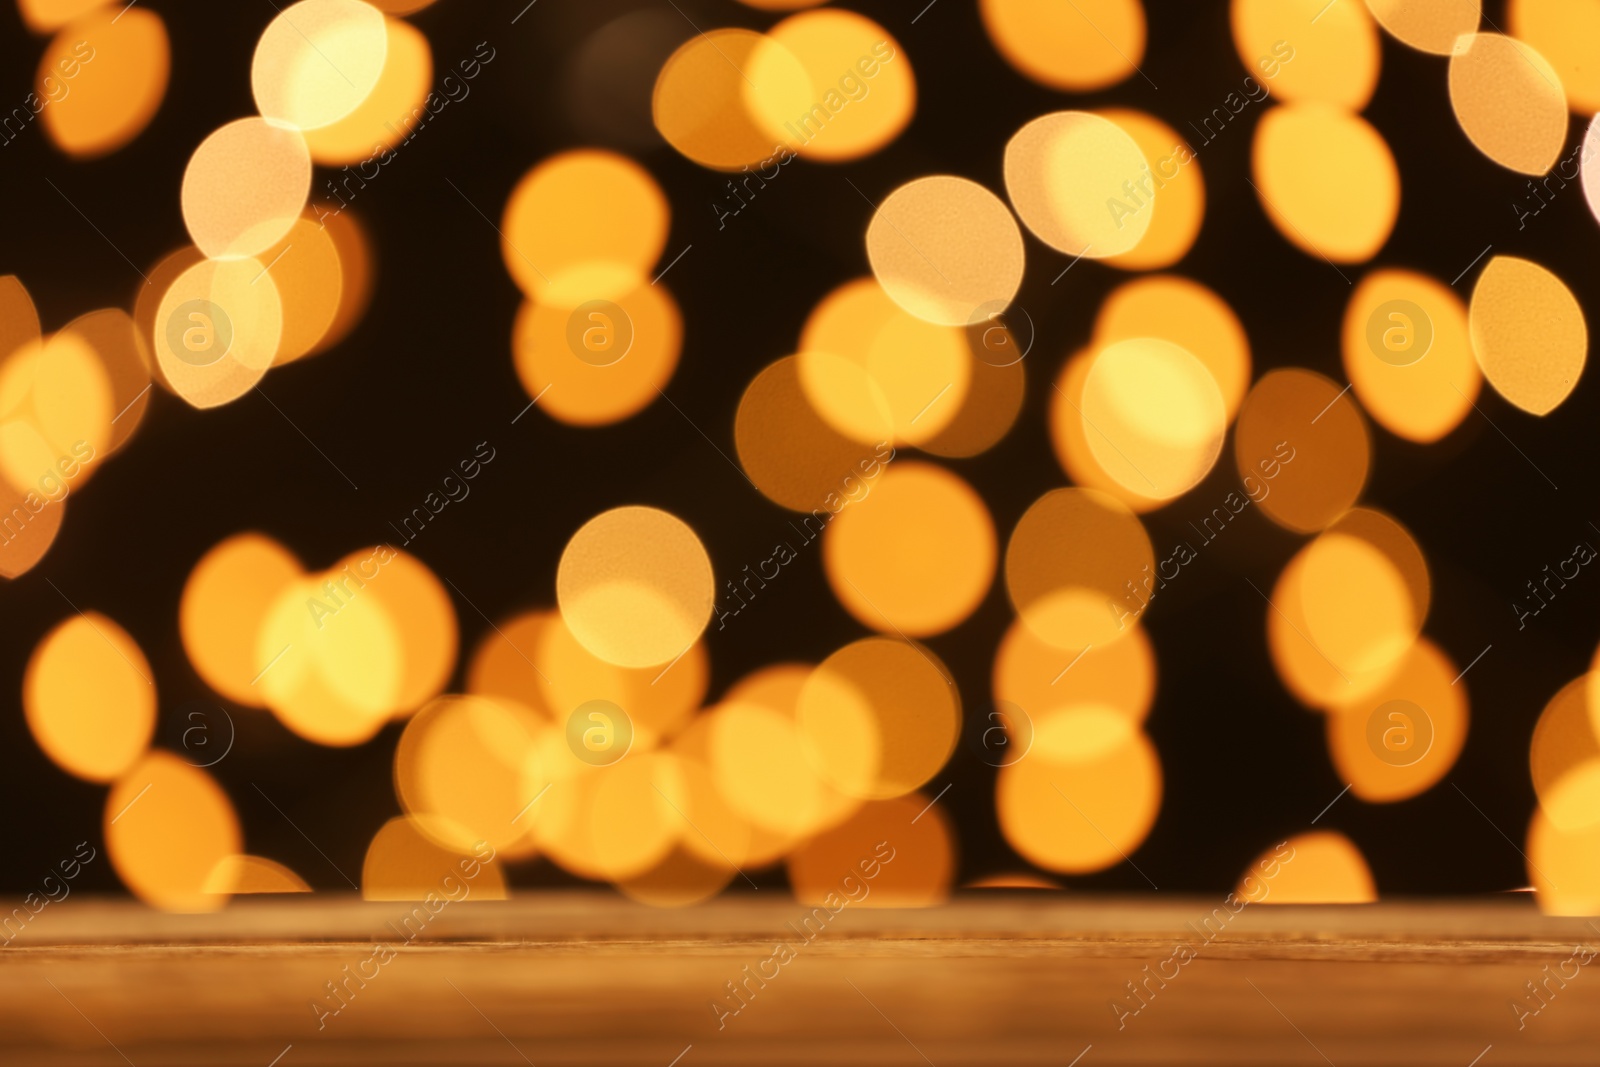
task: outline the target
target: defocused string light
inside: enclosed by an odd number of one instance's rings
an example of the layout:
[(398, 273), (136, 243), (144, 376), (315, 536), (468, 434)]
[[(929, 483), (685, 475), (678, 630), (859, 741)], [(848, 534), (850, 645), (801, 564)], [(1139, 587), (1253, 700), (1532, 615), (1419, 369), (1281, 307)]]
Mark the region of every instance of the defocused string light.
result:
[(1086, 0), (1065, 6), (1045, 0), (981, 0), (980, 9), (989, 38), (1004, 58), (1023, 75), (1051, 88), (1079, 92), (1107, 88), (1133, 75), (1143, 58), (1147, 32), (1146, 19), (1141, 0)]
[(1465, 135), (1480, 151), (1500, 165), (1526, 174), (1543, 175), (1555, 163), (1565, 140), (1568, 116), (1566, 95), (1559, 74), (1539, 52), (1523, 41), (1497, 33), (1476, 33), (1457, 42), (1450, 60), (1448, 82), (1451, 105)]
[(1576, 387), (1587, 360), (1588, 332), (1582, 308), (1568, 286), (1551, 271), (1529, 260), (1511, 256), (1494, 256), (1488, 261), (1473, 288), (1468, 319), (1472, 349), (1485, 376), (1501, 396), (1523, 410), (1536, 415), (1547, 415), (1563, 402)]

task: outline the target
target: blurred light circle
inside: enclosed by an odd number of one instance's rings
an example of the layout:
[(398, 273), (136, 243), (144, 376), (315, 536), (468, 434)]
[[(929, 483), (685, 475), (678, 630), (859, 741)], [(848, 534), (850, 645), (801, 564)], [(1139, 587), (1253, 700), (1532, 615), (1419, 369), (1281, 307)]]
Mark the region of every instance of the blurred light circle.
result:
[(119, 449), (139, 427), (148, 404), (150, 377), (147, 354), (138, 341), (136, 325), (127, 313), (119, 308), (110, 308), (87, 313), (75, 319), (62, 329), (61, 334), (70, 336), (93, 350), (110, 391), (110, 403), (115, 413), (104, 426), (103, 435), (93, 442), (98, 450), (108, 455)]
[(708, 712), (707, 754), (716, 788), (734, 812), (759, 830), (778, 837), (788, 846), (837, 823), (853, 812), (860, 802), (836, 790), (808, 757), (795, 713), (807, 668), (780, 708), (737, 692)]
[[(1552, 2), (1548, 0), (1508, 0), (1506, 12), (1508, 33), (1546, 58), (1559, 76), (1572, 111), (1580, 116), (1591, 116), (1600, 109), (1600, 72), (1596, 71), (1593, 57), (1600, 48), (1600, 11), (1591, 4)], [(1462, 32), (1475, 31), (1478, 27), (1474, 17), (1473, 24)]]
[[(386, 44), (381, 71), (371, 89), (354, 109), (331, 123), (303, 130), (310, 153), (315, 162), (326, 165), (358, 164), (354, 175), (357, 191), (365, 187), (364, 170), (367, 165), (385, 165), (393, 160), (393, 151), (421, 131), (434, 112), (425, 106), (433, 81), (434, 69), (430, 45), (425, 34), (399, 18), (384, 19)], [(349, 186), (352, 175), (347, 174), (329, 187), (353, 194)]]
[(256, 116), (230, 122), (210, 134), (195, 150), (185, 170), (181, 192), (182, 213), (192, 241), (211, 259), (237, 260), (263, 253), (286, 236), (307, 203), (311, 179), (311, 161), (304, 137), (298, 130)]
[(465, 887), (459, 899), (504, 900), (508, 895), (505, 877), (499, 860), (482, 858), (492, 855), (488, 845), (465, 852), (438, 844), (440, 840), (459, 836), (464, 832), (441, 817), (401, 815), (391, 818), (375, 833), (365, 853), (361, 878), (361, 896), (367, 901), (425, 901), (431, 895), (436, 899), (457, 892), (455, 886)]
[(1151, 215), (1148, 229), (1135, 248), (1105, 258), (1110, 265), (1125, 270), (1144, 270), (1168, 268), (1185, 257), (1198, 237), (1205, 215), (1205, 185), (1197, 157), (1176, 130), (1147, 112), (1124, 109), (1106, 109), (1096, 114), (1115, 123), (1133, 139), (1150, 168), (1153, 192), (1160, 202), (1160, 211)]
[(823, 562), (832, 590), (841, 603), (862, 625), (907, 636), (925, 636), (945, 632), (963, 621), (978, 607), (992, 584), (997, 553), (996, 536), (990, 515), (980, 495), (961, 477), (931, 464), (903, 460), (884, 472), (860, 501), (845, 509), (827, 529), (823, 543)]
[(1122, 284), (1106, 297), (1095, 320), (1094, 343), (1099, 346), (1142, 337), (1160, 338), (1179, 346), (1204, 364), (1221, 393), (1229, 422), (1234, 418), (1249, 387), (1251, 371), (1251, 350), (1243, 325), (1229, 304), (1218, 294), (1201, 283), (1181, 276), (1164, 274), (1141, 277)]
[[(304, 216), (296, 220), (281, 242), (260, 256), (276, 286), (282, 306), (282, 333), (274, 365), (283, 365), (317, 351), (335, 323), (341, 305), (344, 276), (338, 247), (329, 231), (310, 217)], [(220, 329), (223, 320), (219, 314), (217, 321)]]
[(251, 84), (261, 116), (304, 130), (325, 127), (349, 115), (372, 93), (384, 69), (388, 40), (383, 13), (363, 0), (301, 0), (280, 10), (258, 39), (251, 66)]
[(634, 736), (630, 717), (622, 708), (607, 700), (591, 700), (577, 706), (566, 720), (565, 731), (568, 746), (579, 760), (594, 766), (609, 766), (625, 758), (632, 746)]
[(679, 153), (704, 167), (731, 172), (748, 167), (759, 175), (794, 158), (792, 151), (802, 136), (789, 128), (797, 117), (807, 116), (815, 102), (811, 78), (798, 58), (783, 45), (762, 34), (742, 29), (716, 29), (690, 37), (663, 64), (652, 92), (652, 115), (657, 131)]
[(1271, 520), (1291, 530), (1307, 534), (1325, 528), (1356, 502), (1366, 481), (1370, 463), (1370, 438), (1358, 410), (1335, 383), (1317, 373), (1297, 368), (1270, 371), (1256, 382), (1240, 411), (1235, 437), (1235, 459), (1246, 490)]
[(1365, 276), (1353, 291), (1343, 320), (1343, 367), (1363, 407), (1390, 432), (1419, 443), (1432, 443), (1453, 431), (1471, 409), (1483, 382), (1469, 340), (1466, 307), (1451, 288), (1419, 272), (1382, 268)]
[(167, 289), (156, 310), (153, 339), (156, 360), (171, 389), (194, 407), (215, 407), (238, 398), (256, 385), (271, 366), (279, 347), (283, 326), (283, 306), (275, 282), (263, 264), (254, 259), (202, 260), (182, 272)]
[(1471, 347), (1484, 375), (1500, 395), (1521, 410), (1540, 416), (1549, 414), (1564, 401), (1576, 387), (1587, 360), (1588, 333), (1583, 310), (1569, 287), (1555, 274), (1535, 262), (1512, 256), (1494, 256), (1488, 261), (1473, 288), (1468, 314)]
[(1048, 0), (980, 0), (980, 11), (989, 37), (1002, 56), (1020, 73), (1050, 88), (1078, 92), (1106, 88), (1133, 75), (1143, 57), (1146, 43), (1146, 17), (1140, 0), (1080, 0), (1067, 6)]
[(1362, 700), (1329, 708), (1327, 735), (1330, 754), (1338, 776), (1351, 784), (1353, 794), (1369, 802), (1393, 802), (1420, 794), (1439, 782), (1456, 763), (1468, 735), (1469, 708), (1464, 686), (1456, 684), (1460, 671), (1434, 643), (1422, 638), (1413, 647), (1392, 677)]
[(1590, 789), (1597, 782), (1590, 768), (1600, 756), (1600, 743), (1595, 728), (1600, 719), (1600, 693), (1595, 690), (1592, 671), (1572, 680), (1547, 701), (1536, 723), (1529, 748), (1530, 775), (1542, 812), (1564, 831), (1576, 831), (1600, 824), (1600, 793)]
[(562, 552), (556, 583), (562, 617), (578, 641), (596, 656), (620, 666), (642, 668), (665, 663), (689, 650), (709, 622), (716, 590), (710, 558), (695, 531), (677, 517), (656, 508), (631, 506), (612, 509), (591, 519), (573, 535)]
[(952, 326), (968, 326), (976, 309), (992, 302), (1010, 304), (1020, 286), (1024, 267), (1024, 249), (1020, 230), (1006, 205), (986, 188), (965, 178), (934, 176), (915, 180), (897, 188), (877, 206), (866, 234), (867, 253), (875, 276), (889, 296), (910, 314), (930, 322)]
[(960, 728), (960, 696), (945, 667), (922, 646), (898, 638), (872, 637), (857, 641), (831, 654), (808, 677), (798, 697), (796, 719), (805, 752), (826, 781), (845, 794), (866, 800), (901, 796), (923, 785), (944, 766), (954, 749)]
[[(351, 603), (357, 594), (372, 602), (363, 606), (381, 612), (395, 628), (402, 648), (403, 666), (392, 709), (397, 718), (416, 710), (440, 693), (454, 672), (459, 642), (457, 619), (449, 593), (431, 570), (414, 555), (388, 548), (383, 562), (373, 548), (357, 550), (337, 562), (328, 573), (355, 577), (340, 580), (339, 591)], [(374, 578), (361, 578), (370, 567), (369, 560), (379, 565)]]
[(137, 137), (153, 119), (165, 94), (170, 74), (170, 43), (163, 19), (151, 10), (127, 6), (93, 12), (68, 25), (47, 47), (40, 60), (36, 82), (37, 99), (50, 104), (40, 113), (44, 128), (56, 146), (71, 156), (88, 160), (115, 151)]
[[(1450, 55), (1459, 37), (1474, 33), (1478, 30), (1482, 16), (1481, 0), (1366, 0), (1367, 7), (1379, 24), (1399, 41), (1413, 48), (1438, 55)], [(1513, 5), (1511, 18), (1515, 27), (1517, 8)]]
[[(1401, 176), (1386, 140), (1368, 121), (1333, 104), (1300, 103), (1270, 108), (1257, 126), (1252, 153), (1252, 169), (1263, 209), (1283, 237), (1308, 254), (1335, 263), (1358, 263), (1372, 258), (1388, 240), (1399, 213)], [(1353, 10), (1352, 4), (1342, 4), (1341, 10)]]
[(1062, 111), (1041, 116), (1024, 125), (1006, 145), (1004, 163), (1005, 185), (1012, 205), (1028, 230), (1049, 246), (1069, 256), (1103, 258), (1129, 252), (1141, 243), (1158, 211), (1149, 163), (1136, 140), (1115, 121), (1089, 112)]
[(1156, 657), (1149, 638), (1142, 628), (1134, 629), (1125, 639), (1078, 654), (1065, 652), (1041, 640), (1018, 619), (1008, 627), (998, 649), (993, 668), (992, 689), (996, 706), (1010, 704), (1038, 717), (1058, 710), (1090, 706), (1117, 710), (1135, 724), (1145, 721), (1156, 689)]
[(1256, 904), (1371, 904), (1377, 900), (1377, 890), (1370, 870), (1359, 848), (1344, 835), (1333, 831), (1314, 831), (1291, 837), (1278, 848), (1265, 851), (1247, 869), (1234, 893), (1238, 898)]
[(249, 855), (233, 855), (223, 858), (208, 874), (203, 889), (206, 893), (228, 896), (236, 894), (276, 894), (310, 892), (310, 887), (306, 882), (286, 866), (262, 857)]
[[(845, 822), (806, 841), (788, 859), (787, 868), (794, 895), (801, 904), (828, 907), (930, 907), (946, 901), (957, 867), (954, 833), (942, 808), (917, 794), (869, 802)], [(813, 917), (801, 921), (798, 931), (809, 940), (822, 930)]]
[(1104, 647), (1126, 635), (1128, 628), (1127, 614), (1136, 609), (1126, 598), (1154, 567), (1153, 550), (1142, 523), (1125, 504), (1098, 490), (1065, 488), (1051, 491), (1033, 503), (1015, 527), (1006, 551), (1005, 570), (1008, 591), (1020, 620), (1042, 641), (1075, 654), (1088, 646)]
[(43, 637), (29, 659), (23, 682), (23, 707), (30, 731), (45, 754), (66, 772), (90, 781), (108, 782), (120, 776), (145, 754), (154, 731), (157, 699), (149, 663), (132, 637), (112, 620), (96, 612), (72, 616)]
[(1084, 387), (1096, 353), (1093, 348), (1075, 352), (1067, 358), (1054, 382), (1049, 402), (1049, 429), (1056, 458), (1072, 482), (1079, 487), (1101, 491), (1119, 500), (1135, 512), (1142, 513), (1161, 507), (1166, 501), (1130, 488), (1104, 470), (1089, 445), (1089, 434), (1093, 431), (1083, 417), (1083, 399)]
[(1565, 141), (1568, 122), (1567, 99), (1560, 76), (1545, 57), (1524, 41), (1496, 33), (1476, 33), (1459, 39), (1452, 52), (1448, 81), (1451, 104), (1463, 132), (1479, 150), (1499, 165), (1530, 175), (1543, 175), (1555, 164)]
[(18, 0), (17, 7), (22, 18), (28, 29), (37, 34), (51, 32), (99, 8), (110, 6), (111, 0)]
[(253, 684), (265, 663), (257, 661), (259, 634), (266, 615), (286, 586), (304, 574), (299, 562), (280, 542), (259, 533), (241, 533), (218, 543), (196, 563), (185, 584), (179, 606), (179, 630), (185, 651), (196, 672), (207, 685), (233, 703), (257, 707), (265, 706), (264, 693)]
[[(1535, 808), (1527, 833), (1526, 844), (1526, 874), (1531, 885), (1535, 888), (1540, 911), (1546, 914), (1591, 917), (1600, 912), (1600, 823), (1573, 830), (1564, 828), (1553, 819), (1544, 807)], [(1585, 777), (1594, 773), (1593, 766), (1583, 769)]]
[[(783, 69), (796, 60), (808, 75), (815, 99), (794, 113), (784, 113), (784, 132), (796, 135), (791, 142), (801, 156), (837, 163), (869, 155), (893, 141), (910, 121), (916, 108), (916, 82), (910, 62), (899, 42), (877, 22), (839, 7), (791, 15), (767, 31), (770, 44), (756, 50), (751, 78), (758, 84), (764, 84), (762, 64), (776, 56)], [(774, 79), (784, 77), (781, 70), (773, 72)]]
[(1231, 19), (1234, 42), (1240, 59), (1252, 77), (1288, 102), (1325, 102), (1356, 112), (1366, 107), (1376, 86), (1381, 64), (1380, 38), (1371, 16), (1363, 4), (1322, 0), (1232, 0)]
[(228, 898), (207, 891), (208, 876), (219, 863), (243, 850), (239, 821), (226, 794), (209, 774), (162, 750), (150, 752), (113, 784), (106, 798), (103, 834), (110, 859), (123, 884), (140, 900), (168, 912), (197, 913), (219, 910)]

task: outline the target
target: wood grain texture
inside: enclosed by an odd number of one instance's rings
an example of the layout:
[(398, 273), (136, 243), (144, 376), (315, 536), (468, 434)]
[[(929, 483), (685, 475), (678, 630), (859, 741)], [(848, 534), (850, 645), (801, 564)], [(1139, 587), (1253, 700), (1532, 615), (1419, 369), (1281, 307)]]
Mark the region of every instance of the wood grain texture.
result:
[[(808, 941), (795, 931), (812, 909), (764, 890), (685, 910), (651, 910), (602, 893), (526, 894), (506, 903), (449, 903), (405, 943), (409, 905), (330, 897), (242, 900), (213, 916), (164, 916), (126, 902), (74, 900), (48, 908), (0, 951), (0, 1064), (240, 1065), (290, 1067), (367, 1064), (635, 1064), (688, 1067), (710, 1064), (1057, 1064), (1098, 1064), (1427, 1065), (1588, 1064), (1600, 1061), (1600, 967), (1567, 963), (1578, 947), (1600, 948), (1600, 931), (1586, 920), (1541, 917), (1526, 898), (1333, 908), (1253, 906), (1207, 927), (1219, 900), (1098, 898), (1052, 893), (963, 894), (943, 908), (911, 911), (845, 906)], [(776, 977), (749, 981), (745, 1007), (721, 1017), (711, 1006), (748, 967)], [(320, 1017), (313, 1005), (348, 967), (373, 977), (349, 980), (342, 1011)], [(1120, 1017), (1111, 1002), (1137, 1007), (1126, 984), (1146, 982), (1145, 966), (1177, 977), (1148, 979), (1143, 1009)], [(1512, 1002), (1538, 1008), (1525, 984), (1572, 971), (1543, 985), (1544, 1008), (1519, 1020)], [(1187, 964), (1166, 963), (1180, 944), (1196, 953)], [(763, 967), (781, 941), (794, 956)], [(381, 943), (393, 958), (367, 964)]]

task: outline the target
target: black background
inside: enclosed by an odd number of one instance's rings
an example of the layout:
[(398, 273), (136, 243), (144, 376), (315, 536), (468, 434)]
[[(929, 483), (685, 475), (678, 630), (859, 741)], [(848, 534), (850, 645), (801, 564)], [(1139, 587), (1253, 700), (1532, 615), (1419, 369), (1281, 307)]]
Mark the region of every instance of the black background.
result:
[[(128, 629), (152, 661), (162, 708), (157, 744), (177, 745), (189, 701), (211, 698), (188, 664), (177, 633), (178, 598), (193, 562), (225, 536), (256, 528), (284, 541), (312, 568), (379, 540), (482, 440), (498, 450), (466, 500), (445, 510), (408, 549), (458, 586), (464, 662), (493, 619), (553, 603), (555, 563), (569, 534), (600, 510), (630, 502), (663, 506), (696, 527), (720, 572), (766, 556), (789, 514), (759, 496), (699, 432), (730, 456), (736, 400), (760, 367), (792, 351), (805, 315), (828, 290), (867, 271), (862, 238), (872, 210), (845, 178), (877, 202), (900, 183), (932, 173), (959, 173), (1002, 193), (1002, 146), (1021, 124), (1046, 111), (1116, 105), (1144, 109), (1184, 132), (1244, 82), (1222, 0), (1146, 0), (1151, 25), (1143, 73), (1099, 94), (1057, 94), (1022, 79), (992, 49), (972, 0), (923, 0), (854, 2), (896, 36), (916, 75), (920, 105), (911, 127), (887, 149), (849, 165), (794, 163), (719, 233), (712, 207), (725, 181), (659, 144), (641, 149), (615, 134), (647, 113), (651, 66), (630, 63), (637, 85), (603, 128), (577, 118), (568, 76), (585, 38), (620, 13), (648, 9), (679, 44), (700, 27), (767, 27), (779, 17), (714, 0), (539, 0), (511, 25), (525, 1), (443, 0), (412, 19), (431, 39), (437, 79), (486, 40), (497, 52), (463, 101), (451, 104), (352, 202), (377, 252), (377, 290), (364, 322), (337, 350), (269, 374), (257, 395), (202, 413), (158, 389), (137, 438), (70, 503), (62, 535), (39, 567), (0, 591), (0, 810), (7, 811), (0, 888), (24, 892), (83, 838), (99, 843), (105, 788), (73, 779), (47, 761), (29, 735), (18, 700), (24, 664), (39, 637), (77, 607), (102, 611)], [(1467, 676), (1472, 728), (1457, 767), (1424, 796), (1377, 806), (1345, 796), (1317, 824), (1347, 832), (1367, 855), (1382, 893), (1444, 894), (1500, 891), (1527, 883), (1519, 848), (1534, 804), (1525, 755), (1537, 713), (1561, 685), (1588, 668), (1600, 579), (1580, 577), (1520, 633), (1511, 604), (1527, 580), (1593, 533), (1591, 446), (1598, 390), (1592, 372), (1548, 419), (1521, 414), (1487, 389), (1459, 429), (1437, 445), (1417, 447), (1373, 427), (1374, 463), (1363, 502), (1395, 514), (1425, 547), (1435, 585), (1426, 632), (1462, 667), (1493, 644)], [(1157, 826), (1132, 858), (1162, 890), (1222, 892), (1257, 851), (1307, 826), (1342, 788), (1328, 759), (1321, 716), (1298, 707), (1277, 682), (1266, 648), (1264, 591), (1301, 541), (1249, 509), (1145, 615), (1158, 654), (1159, 690), (1147, 727), (1162, 757), (1166, 792)], [(631, 151), (666, 189), (675, 214), (663, 264), (693, 244), (664, 280), (685, 311), (685, 349), (669, 397), (620, 425), (584, 431), (530, 412), (511, 365), (509, 332), (521, 297), (502, 264), (496, 233), (446, 180), (496, 221), (519, 175), (556, 150), (594, 144)], [(165, 19), (173, 40), (172, 79), (158, 116), (134, 143), (98, 162), (70, 162), (35, 127), (0, 151), (0, 272), (20, 274), (50, 331), (95, 307), (130, 306), (141, 280), (117, 249), (144, 270), (187, 240), (177, 198), (188, 154), (216, 126), (254, 112), (248, 73), (254, 41), (276, 12), (269, 1), (140, 0)], [(1449, 282), (1485, 249), (1530, 257), (1559, 273), (1597, 323), (1596, 227), (1576, 184), (1518, 230), (1525, 179), (1488, 161), (1461, 134), (1447, 101), (1446, 62), (1385, 40), (1380, 85), (1365, 115), (1387, 138), (1403, 173), (1400, 221), (1373, 265), (1409, 266)], [(1174, 269), (1221, 292), (1244, 320), (1256, 371), (1296, 364), (1341, 380), (1338, 330), (1351, 285), (1367, 267), (1339, 268), (1297, 251), (1270, 226), (1246, 180), (1253, 128), (1267, 107), (1253, 104), (1200, 154), (1208, 204), (1197, 245)], [(397, 725), (358, 749), (324, 749), (293, 737), (267, 713), (230, 708), (240, 736), (215, 773), (239, 809), (249, 851), (284, 861), (319, 888), (346, 888), (375, 829), (398, 810), (389, 777)], [(1050, 379), (1087, 337), (1101, 298), (1128, 275), (1087, 260), (1052, 287), (1068, 260), (1028, 237), (1028, 274), (1018, 301), (1037, 326), (1023, 414), (1007, 438), (983, 457), (948, 464), (980, 489), (1003, 536), (1041, 493), (1064, 483), (1045, 428)], [(807, 552), (725, 632), (710, 631), (711, 700), (746, 672), (776, 660), (817, 660), (864, 632), (829, 596), (817, 552)], [(994, 819), (993, 772), (963, 745), (932, 783), (958, 826), (962, 880), (1024, 865), (1005, 844)], [(971, 716), (979, 714), (1009, 607), (1000, 581), (970, 621), (928, 643), (954, 670)], [(0, 103), (22, 103), (43, 47), (5, 2), (0, 9)], [(1161, 550), (1238, 484), (1228, 453), (1201, 487), (1145, 521)], [(1124, 864), (1071, 886), (1147, 892), (1146, 879)], [(566, 884), (572, 879), (543, 861), (515, 870), (517, 884)], [(79, 887), (118, 889), (110, 863), (93, 863)], [(290, 419), (360, 487), (355, 490), (286, 420)], [(1502, 2), (1488, 0), (1485, 25), (1505, 25)], [(1456, 285), (1465, 299), (1481, 262)]]

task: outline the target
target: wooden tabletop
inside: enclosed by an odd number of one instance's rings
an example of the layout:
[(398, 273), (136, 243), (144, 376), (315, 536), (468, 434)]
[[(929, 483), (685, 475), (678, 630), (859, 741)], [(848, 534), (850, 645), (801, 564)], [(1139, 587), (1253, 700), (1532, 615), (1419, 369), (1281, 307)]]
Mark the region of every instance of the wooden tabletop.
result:
[[(447, 903), (437, 912), (334, 896), (240, 900), (215, 916), (170, 916), (123, 901), (72, 900), (48, 907), (0, 950), (0, 1063), (24, 1065), (228, 1065), (639, 1064), (656, 1067), (720, 1064), (1004, 1064), (1451, 1065), (1596, 1064), (1600, 1058), (1600, 928), (1586, 920), (1542, 917), (1525, 897), (1344, 907), (1247, 907), (1235, 914), (1210, 898), (1096, 898), (1059, 893), (979, 892), (930, 910), (843, 909), (819, 914), (776, 892), (755, 891), (684, 910), (652, 910), (603, 893), (527, 893), (505, 903)], [(728, 994), (727, 983), (743, 983), (743, 1005)]]

